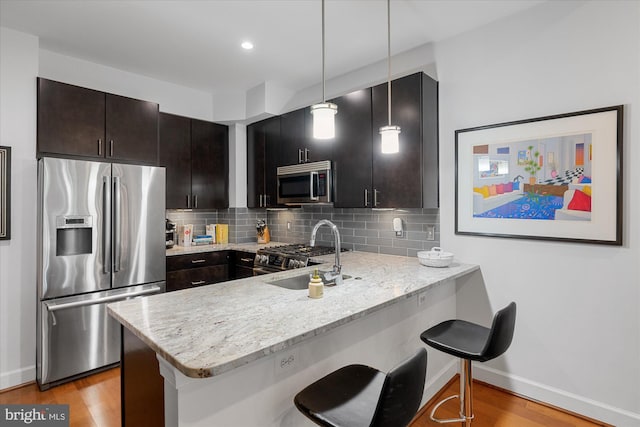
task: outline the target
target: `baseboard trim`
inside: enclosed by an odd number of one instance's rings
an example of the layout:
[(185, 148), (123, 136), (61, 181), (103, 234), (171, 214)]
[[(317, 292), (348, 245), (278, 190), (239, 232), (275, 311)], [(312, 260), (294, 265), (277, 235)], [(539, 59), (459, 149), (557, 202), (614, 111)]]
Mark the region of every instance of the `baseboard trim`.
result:
[(622, 427), (640, 425), (640, 414), (629, 411), (577, 395), (573, 393), (490, 368), (486, 366), (474, 364), (474, 379), (503, 389), (525, 398), (576, 414), (591, 419)]
[(451, 381), (451, 378), (458, 374), (458, 360), (456, 359), (447, 363), (440, 371), (433, 375), (429, 381), (428, 380), (423, 394), (422, 405), (439, 394), (444, 387)]
[(30, 383), (34, 382), (36, 377), (36, 369), (35, 365), (11, 371), (5, 372), (0, 373), (0, 392), (8, 391), (8, 389), (12, 389), (21, 387)]

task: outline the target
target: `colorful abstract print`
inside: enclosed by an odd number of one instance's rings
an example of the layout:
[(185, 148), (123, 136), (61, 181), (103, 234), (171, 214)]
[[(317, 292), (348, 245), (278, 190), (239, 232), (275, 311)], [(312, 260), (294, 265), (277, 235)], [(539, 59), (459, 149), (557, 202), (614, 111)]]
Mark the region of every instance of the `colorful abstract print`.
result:
[(475, 214), (474, 217), (483, 218), (502, 218), (525, 219), (555, 220), (555, 211), (562, 208), (563, 204), (563, 197), (550, 195), (542, 195), (531, 193), (524, 193), (523, 197), (495, 208), (479, 214)]

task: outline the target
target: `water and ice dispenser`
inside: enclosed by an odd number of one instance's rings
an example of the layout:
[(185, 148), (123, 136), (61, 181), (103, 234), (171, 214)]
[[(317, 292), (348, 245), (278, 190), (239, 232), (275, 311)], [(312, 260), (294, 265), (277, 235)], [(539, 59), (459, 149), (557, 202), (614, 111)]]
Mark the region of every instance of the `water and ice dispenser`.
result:
[(87, 254), (92, 254), (92, 243), (93, 221), (92, 216), (67, 215), (56, 217), (56, 256), (63, 256)]

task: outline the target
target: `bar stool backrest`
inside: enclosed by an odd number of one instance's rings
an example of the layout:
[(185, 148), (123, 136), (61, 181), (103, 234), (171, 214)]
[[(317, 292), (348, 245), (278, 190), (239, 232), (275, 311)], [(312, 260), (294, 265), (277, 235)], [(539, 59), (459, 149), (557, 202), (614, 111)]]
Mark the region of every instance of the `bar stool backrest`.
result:
[(420, 348), (414, 355), (387, 373), (375, 413), (371, 425), (373, 427), (394, 427), (407, 426), (419, 409), (423, 394), (425, 381), (427, 362), (427, 353), (425, 348)]
[(498, 311), (494, 316), (488, 339), (486, 344), (479, 359), (482, 362), (490, 360), (499, 356), (505, 352), (509, 347), (512, 341), (514, 333), (516, 313), (516, 302), (511, 302), (508, 306)]

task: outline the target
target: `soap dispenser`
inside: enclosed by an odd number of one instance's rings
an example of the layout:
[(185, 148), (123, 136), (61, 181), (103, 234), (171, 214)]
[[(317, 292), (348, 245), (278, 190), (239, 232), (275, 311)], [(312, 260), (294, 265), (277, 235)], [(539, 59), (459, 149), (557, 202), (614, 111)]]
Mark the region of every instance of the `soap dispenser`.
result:
[(319, 298), (323, 297), (324, 284), (321, 278), (318, 273), (318, 269), (315, 269), (312, 277), (308, 285), (309, 289), (309, 298)]

